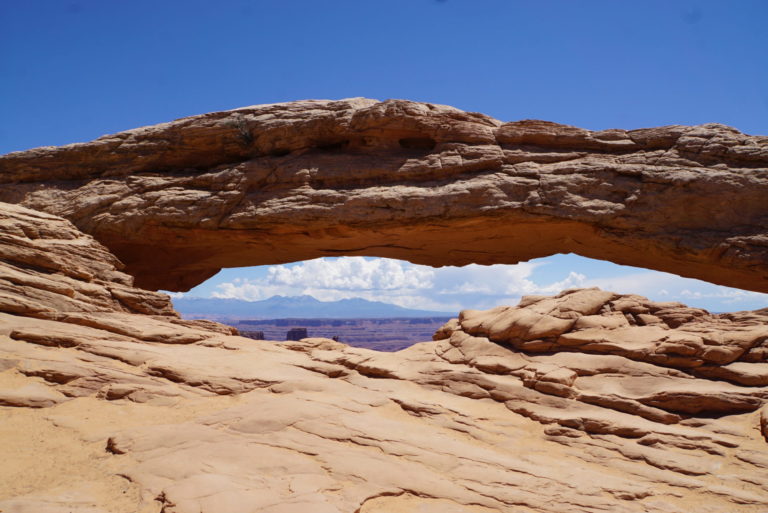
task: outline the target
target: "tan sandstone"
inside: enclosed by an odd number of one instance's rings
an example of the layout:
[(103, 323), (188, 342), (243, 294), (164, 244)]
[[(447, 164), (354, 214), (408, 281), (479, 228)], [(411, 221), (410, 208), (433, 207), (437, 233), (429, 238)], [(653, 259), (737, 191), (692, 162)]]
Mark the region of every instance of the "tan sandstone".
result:
[(766, 448), (768, 310), (714, 315), (703, 310), (595, 289), (566, 291), (554, 297), (527, 297), (518, 306), (463, 312), (428, 341), (396, 353), (379, 353), (320, 338), (292, 342), (252, 341), (216, 323), (179, 320), (165, 295), (138, 289), (106, 248), (62, 218), (12, 205), (0, 204), (0, 440), (0, 510), (4, 513), (292, 513), (308, 511), (320, 513), (547, 513), (578, 512), (670, 513), (683, 511), (764, 513), (768, 504), (768, 458)]
[(336, 101), (306, 101), (249, 107), (201, 115), (103, 137), (88, 143), (34, 149), (0, 156), (0, 199), (65, 217), (108, 247), (145, 289), (186, 290), (215, 274), (220, 268), (289, 262), (322, 256), (361, 255), (392, 257), (430, 265), (512, 263), (558, 253), (571, 253), (678, 274), (745, 289), (768, 292), (768, 138), (746, 135), (724, 125), (672, 126), (632, 130), (611, 129), (595, 132), (549, 122), (530, 120), (507, 122), (445, 106), (401, 100), (380, 101), (359, 98)]

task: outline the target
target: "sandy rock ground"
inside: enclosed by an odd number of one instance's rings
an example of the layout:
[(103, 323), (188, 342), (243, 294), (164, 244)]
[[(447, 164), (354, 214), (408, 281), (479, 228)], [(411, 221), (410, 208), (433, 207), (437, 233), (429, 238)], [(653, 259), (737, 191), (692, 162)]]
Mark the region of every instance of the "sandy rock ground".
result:
[(0, 462), (0, 510), (4, 513), (152, 513), (405, 512), (436, 513), (645, 512), (764, 513), (768, 507), (768, 409), (768, 310), (716, 315), (701, 310), (593, 289), (567, 291), (555, 297), (526, 297), (518, 306), (463, 312), (435, 334), (435, 339), (392, 354), (349, 347), (325, 338), (283, 342), (247, 340), (214, 323), (179, 320), (165, 295), (135, 289), (116, 257), (63, 219), (7, 204), (0, 215)]

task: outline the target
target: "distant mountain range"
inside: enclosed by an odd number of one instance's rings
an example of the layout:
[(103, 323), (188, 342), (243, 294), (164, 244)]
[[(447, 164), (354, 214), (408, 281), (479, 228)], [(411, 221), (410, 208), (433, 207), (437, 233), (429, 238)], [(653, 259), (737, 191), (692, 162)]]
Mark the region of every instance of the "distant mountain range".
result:
[(249, 301), (234, 299), (184, 297), (173, 299), (174, 308), (186, 318), (254, 319), (311, 318), (359, 319), (366, 318), (417, 317), (436, 317), (455, 316), (458, 312), (443, 312), (408, 309), (396, 305), (356, 298), (325, 302), (308, 295), (290, 297), (284, 296), (274, 296), (268, 299), (259, 301)]

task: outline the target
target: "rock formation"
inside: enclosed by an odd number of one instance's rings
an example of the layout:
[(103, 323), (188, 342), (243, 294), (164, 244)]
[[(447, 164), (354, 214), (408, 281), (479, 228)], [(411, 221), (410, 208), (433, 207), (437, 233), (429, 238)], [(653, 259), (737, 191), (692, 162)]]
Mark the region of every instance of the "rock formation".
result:
[(594, 289), (570, 290), (553, 297), (525, 297), (518, 306), (463, 312), (427, 341), (395, 353), (380, 353), (322, 339), (277, 342), (249, 340), (217, 322), (180, 320), (166, 295), (137, 287), (181, 290), (198, 283), (222, 267), (284, 262), (324, 255), (359, 254), (395, 257), (432, 265), (512, 262), (564, 251), (673, 272), (733, 286), (768, 292), (768, 138), (747, 136), (721, 125), (593, 132), (539, 121), (504, 122), (432, 104), (355, 99), (260, 106), (194, 117), (59, 148), (41, 148), (0, 157), (0, 214), (0, 510), (4, 513), (193, 513), (573, 512), (668, 513), (680, 511), (765, 513), (768, 500), (768, 310), (723, 314)]
[(287, 331), (286, 336), (286, 340), (290, 340), (297, 341), (307, 337), (307, 328), (292, 328)]
[[(61, 217), (0, 202), (0, 438), (0, 510), (4, 513), (286, 513), (499, 512), (532, 513), (668, 513), (681, 511), (764, 513), (768, 504), (768, 310), (715, 315), (675, 303), (655, 303), (641, 297), (592, 289), (567, 291), (554, 297), (527, 297), (516, 307), (501, 307), (486, 312), (466, 311), (435, 333), (435, 339), (396, 353), (378, 353), (319, 338), (279, 343), (241, 338), (226, 327), (212, 322), (179, 320), (165, 295), (138, 289), (109, 250)], [(53, 187), (44, 194), (68, 196), (66, 190)]]
[(566, 252), (680, 274), (730, 286), (768, 293), (768, 138), (748, 136), (724, 125), (672, 126), (650, 129), (589, 131), (548, 122), (527, 120), (503, 123), (489, 117), (444, 106), (397, 100), (354, 99), (338, 101), (307, 101), (251, 107), (203, 115), (102, 137), (89, 143), (33, 149), (0, 157), (0, 199), (64, 217), (108, 247), (145, 289), (187, 290), (225, 267), (280, 263), (328, 255), (367, 255), (399, 258), (430, 265), (510, 263)]

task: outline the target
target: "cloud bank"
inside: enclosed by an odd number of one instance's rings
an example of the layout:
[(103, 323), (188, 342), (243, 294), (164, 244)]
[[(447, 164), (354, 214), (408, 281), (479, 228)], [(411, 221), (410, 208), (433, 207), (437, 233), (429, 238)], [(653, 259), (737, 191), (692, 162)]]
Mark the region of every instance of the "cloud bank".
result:
[(585, 272), (563, 270), (538, 273), (550, 264), (545, 260), (509, 265), (450, 267), (434, 268), (391, 259), (359, 257), (318, 258), (293, 264), (269, 266), (262, 277), (251, 279), (237, 278), (217, 284), (212, 297), (260, 300), (276, 295), (310, 295), (322, 301), (356, 298), (392, 303), (403, 307), (453, 312), (466, 308), (484, 309), (503, 304), (516, 304), (523, 295), (538, 294), (555, 294), (567, 288), (595, 286), (616, 292), (641, 294), (657, 301), (678, 301), (716, 311), (725, 311), (768, 307), (768, 295), (722, 287), (665, 273), (613, 266), (619, 269), (629, 269), (612, 276), (590, 276)]

